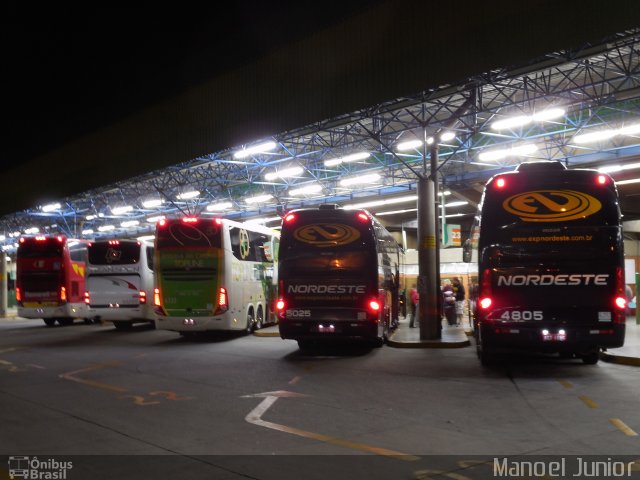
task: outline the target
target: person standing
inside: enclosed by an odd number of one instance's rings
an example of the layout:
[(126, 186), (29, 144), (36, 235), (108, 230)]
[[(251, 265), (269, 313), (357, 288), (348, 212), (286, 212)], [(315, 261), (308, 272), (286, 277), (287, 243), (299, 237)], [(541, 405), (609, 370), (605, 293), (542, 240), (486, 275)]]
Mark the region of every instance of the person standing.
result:
[(419, 299), (419, 294), (416, 287), (416, 283), (413, 283), (409, 295), (409, 299), (411, 303), (410, 308), (410, 313), (411, 317), (409, 327), (411, 328), (415, 328), (415, 322), (417, 310)]
[(456, 325), (462, 325), (463, 319), (465, 298), (465, 294), (466, 294), (464, 286), (458, 277), (453, 277), (452, 284), (455, 296), (455, 305), (457, 321)]
[(456, 324), (456, 306), (455, 293), (452, 285), (450, 280), (445, 279), (442, 286), (441, 290), (442, 292), (443, 310), (448, 325), (452, 326)]

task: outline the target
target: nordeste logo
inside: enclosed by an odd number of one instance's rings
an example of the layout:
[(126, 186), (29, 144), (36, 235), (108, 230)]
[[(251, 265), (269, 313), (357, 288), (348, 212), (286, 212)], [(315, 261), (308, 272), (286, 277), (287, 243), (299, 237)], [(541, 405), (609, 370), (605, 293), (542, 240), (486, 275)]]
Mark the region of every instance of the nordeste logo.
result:
[(506, 211), (519, 217), (524, 222), (557, 222), (568, 221), (585, 218), (601, 210), (602, 206), (601, 202), (593, 196), (581, 192), (570, 190), (536, 190), (513, 195), (505, 200), (502, 205)]
[(348, 225), (332, 223), (322, 223), (320, 224), (313, 224), (298, 228), (294, 231), (293, 235), (296, 240), (318, 247), (324, 247), (344, 245), (352, 242), (360, 238), (360, 234), (358, 230)]

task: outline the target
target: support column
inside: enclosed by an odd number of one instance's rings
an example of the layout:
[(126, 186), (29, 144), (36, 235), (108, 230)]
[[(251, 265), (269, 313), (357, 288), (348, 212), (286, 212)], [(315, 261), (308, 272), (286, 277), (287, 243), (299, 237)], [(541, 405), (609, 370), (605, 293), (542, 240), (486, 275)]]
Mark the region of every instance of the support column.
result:
[(6, 258), (6, 254), (3, 250), (0, 254), (0, 317), (4, 317), (7, 315), (8, 301), (8, 292), (7, 273)]

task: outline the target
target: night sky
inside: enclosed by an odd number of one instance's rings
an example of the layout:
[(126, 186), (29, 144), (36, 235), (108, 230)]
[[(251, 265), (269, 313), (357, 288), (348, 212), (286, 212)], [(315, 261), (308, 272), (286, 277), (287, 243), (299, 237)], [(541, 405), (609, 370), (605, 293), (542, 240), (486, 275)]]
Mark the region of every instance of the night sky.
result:
[[(11, 11), (0, 26), (0, 56), (2, 64), (0, 87), (2, 102), (2, 141), (0, 145), (0, 173), (73, 139), (112, 123), (146, 106), (171, 97), (220, 73), (256, 59), (266, 53), (349, 17), (379, 2), (371, 0), (340, 2), (333, 0), (320, 3), (308, 1), (288, 2), (232, 2), (221, 10), (219, 4), (173, 19), (171, 31), (161, 27), (162, 23), (145, 18), (148, 11), (140, 6), (125, 9), (107, 8), (82, 21), (74, 20), (54, 24), (60, 28), (43, 30), (25, 21), (24, 12)], [(99, 21), (97, 28), (88, 28), (97, 17)], [(182, 22), (186, 28), (175, 29)], [(118, 26), (110, 27), (112, 19)]]

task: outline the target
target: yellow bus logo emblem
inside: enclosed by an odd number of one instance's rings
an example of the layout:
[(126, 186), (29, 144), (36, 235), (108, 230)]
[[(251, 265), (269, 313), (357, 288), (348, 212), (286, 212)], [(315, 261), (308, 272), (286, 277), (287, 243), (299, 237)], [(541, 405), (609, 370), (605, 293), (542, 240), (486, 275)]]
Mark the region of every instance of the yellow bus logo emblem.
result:
[(360, 234), (358, 230), (350, 226), (342, 224), (324, 223), (322, 224), (314, 224), (301, 227), (294, 231), (293, 235), (296, 240), (318, 247), (325, 247), (345, 245), (350, 243), (360, 238)]
[(588, 194), (571, 190), (537, 190), (514, 195), (506, 199), (502, 205), (506, 211), (519, 217), (523, 222), (559, 222), (583, 219), (601, 210), (602, 205), (599, 200)]

